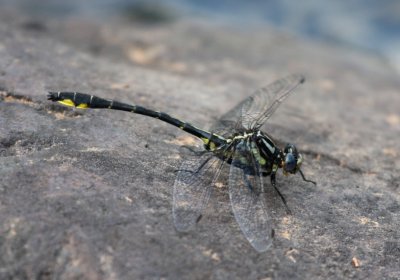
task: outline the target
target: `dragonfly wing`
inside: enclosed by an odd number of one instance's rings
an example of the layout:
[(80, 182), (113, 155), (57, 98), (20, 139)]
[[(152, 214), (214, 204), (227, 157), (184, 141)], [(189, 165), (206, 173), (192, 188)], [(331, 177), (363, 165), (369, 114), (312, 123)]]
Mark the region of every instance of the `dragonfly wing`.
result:
[(237, 118), (229, 119), (222, 119), (222, 118), (217, 121), (211, 126), (209, 130), (213, 133), (214, 133), (223, 137), (230, 137), (234, 131), (239, 131), (244, 129), (241, 129), (240, 124), (237, 120), (239, 118), (235, 117)]
[(243, 141), (237, 145), (230, 169), (229, 182), (229, 195), (234, 215), (243, 233), (247, 239), (256, 250), (260, 252), (264, 252), (271, 246), (272, 242), (270, 221), (266, 211), (265, 204), (263, 198), (263, 184), (260, 167), (251, 153), (246, 147), (246, 145)]
[(305, 81), (305, 79), (302, 75), (294, 74), (278, 80), (264, 87), (259, 89), (250, 97), (251, 101), (245, 103), (242, 108), (242, 116), (241, 118), (242, 126), (248, 129), (258, 129), (269, 119), (279, 106), (293, 91), (297, 86)]
[(222, 116), (212, 125), (210, 130), (215, 133), (225, 137), (232, 133), (232, 131), (243, 131), (260, 128), (264, 123), (276, 110), (288, 95), (300, 84), (304, 82), (304, 77), (298, 74), (294, 74), (278, 80), (256, 91)]
[(253, 96), (249, 96), (238, 104), (232, 109), (220, 117), (217, 121), (213, 123), (210, 129), (211, 132), (215, 133), (224, 137), (230, 136), (234, 131), (243, 131), (247, 129), (242, 125), (242, 116), (244, 108), (250, 108), (254, 98)]
[(199, 220), (206, 205), (207, 205), (212, 192), (214, 183), (217, 179), (222, 168), (223, 162), (211, 153), (206, 153), (201, 156), (193, 156), (184, 161), (179, 170), (174, 184), (173, 203), (173, 214), (174, 224), (177, 230), (183, 232), (190, 230)]

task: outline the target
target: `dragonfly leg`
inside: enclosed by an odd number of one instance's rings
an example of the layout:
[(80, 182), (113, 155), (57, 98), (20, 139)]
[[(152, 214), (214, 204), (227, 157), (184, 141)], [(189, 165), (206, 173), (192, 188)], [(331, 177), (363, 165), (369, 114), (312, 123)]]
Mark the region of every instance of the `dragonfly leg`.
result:
[(287, 214), (291, 215), (292, 213), (289, 207), (288, 206), (285, 198), (279, 190), (276, 185), (276, 173), (272, 172), (270, 176), (271, 178), (271, 184), (280, 197), (282, 201), (285, 206), (287, 213)]
[(302, 169), (299, 169), (299, 173), (301, 174), (303, 181), (311, 183), (315, 185), (318, 184), (314, 181), (310, 180), (306, 179), (306, 178), (304, 174), (301, 170)]

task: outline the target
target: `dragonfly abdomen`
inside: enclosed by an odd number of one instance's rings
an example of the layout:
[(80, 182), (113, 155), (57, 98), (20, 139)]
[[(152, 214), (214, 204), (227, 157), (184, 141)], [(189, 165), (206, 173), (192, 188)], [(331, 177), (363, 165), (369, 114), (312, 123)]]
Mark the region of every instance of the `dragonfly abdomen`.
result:
[(99, 109), (108, 109), (119, 110), (147, 116), (161, 120), (179, 128), (201, 139), (209, 150), (214, 150), (219, 146), (226, 143), (226, 140), (222, 137), (198, 128), (188, 123), (173, 117), (166, 113), (153, 110), (137, 105), (132, 105), (112, 100), (104, 99), (96, 96), (83, 93), (73, 92), (49, 92), (48, 99), (54, 101), (56, 101), (64, 105), (84, 109), (88, 108)]

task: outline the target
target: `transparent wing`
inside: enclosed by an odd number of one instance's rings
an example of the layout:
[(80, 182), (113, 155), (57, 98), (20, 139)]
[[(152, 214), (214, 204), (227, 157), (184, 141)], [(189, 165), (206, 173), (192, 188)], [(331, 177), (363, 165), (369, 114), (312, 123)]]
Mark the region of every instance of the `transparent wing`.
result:
[(269, 119), (279, 106), (299, 84), (303, 83), (305, 79), (302, 75), (294, 74), (278, 80), (258, 90), (251, 96), (249, 101), (243, 104), (242, 109), (241, 125), (247, 129), (259, 129), (264, 124), (267, 119)]
[(229, 182), (229, 194), (234, 215), (241, 229), (245, 236), (251, 244), (257, 251), (262, 252), (266, 251), (272, 243), (270, 221), (266, 211), (265, 204), (263, 198), (263, 187), (262, 176), (260, 176), (260, 167), (252, 154), (248, 143), (242, 141), (237, 145), (230, 169)]
[(173, 203), (173, 214), (174, 224), (177, 230), (183, 232), (190, 230), (198, 221), (201, 217), (203, 211), (208, 202), (212, 192), (214, 184), (218, 177), (222, 168), (224, 162), (216, 157), (211, 153), (206, 153), (201, 156), (193, 155), (184, 161), (179, 170), (174, 184)]
[(226, 138), (231, 136), (234, 132), (239, 132), (237, 131), (245, 130), (241, 127), (240, 122), (231, 120), (226, 120), (220, 119), (213, 124), (209, 130), (213, 133), (214, 133)]
[(260, 128), (264, 123), (276, 110), (284, 100), (299, 84), (303, 83), (305, 79), (302, 75), (295, 74), (278, 80), (258, 90), (251, 95), (225, 114), (211, 126), (211, 131), (222, 136), (226, 136), (233, 131), (243, 131)]

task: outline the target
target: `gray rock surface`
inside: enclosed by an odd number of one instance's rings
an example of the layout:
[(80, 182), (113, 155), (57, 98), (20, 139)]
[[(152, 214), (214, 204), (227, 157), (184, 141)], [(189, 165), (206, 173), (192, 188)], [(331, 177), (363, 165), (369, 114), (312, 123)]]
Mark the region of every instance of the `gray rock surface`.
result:
[[(399, 161), (400, 111), (399, 78), (386, 61), (373, 54), (304, 40), (263, 27), (245, 30), (196, 21), (178, 20), (155, 24), (114, 20), (107, 23), (76, 18), (60, 20), (48, 18), (36, 19), (2, 10), (0, 19), (0, 279), (7, 279), (244, 279), (344, 279), (400, 279), (400, 188)], [(277, 112), (264, 129), (280, 140), (294, 142), (306, 157), (304, 172), (318, 182), (317, 186), (304, 183), (299, 176), (291, 177), (278, 176), (278, 184), (294, 214), (287, 217), (277, 197), (274, 219), (275, 237), (273, 247), (266, 253), (258, 254), (245, 239), (233, 217), (225, 187), (218, 190), (196, 230), (185, 234), (177, 233), (173, 227), (171, 211), (174, 174), (186, 152), (180, 148), (183, 144), (198, 145), (197, 141), (174, 127), (146, 117), (105, 110), (74, 110), (46, 101), (46, 90), (71, 90), (91, 93), (164, 111), (204, 127), (260, 86), (292, 72), (302, 72), (308, 80)], [(359, 268), (354, 265), (353, 257), (359, 261)]]

